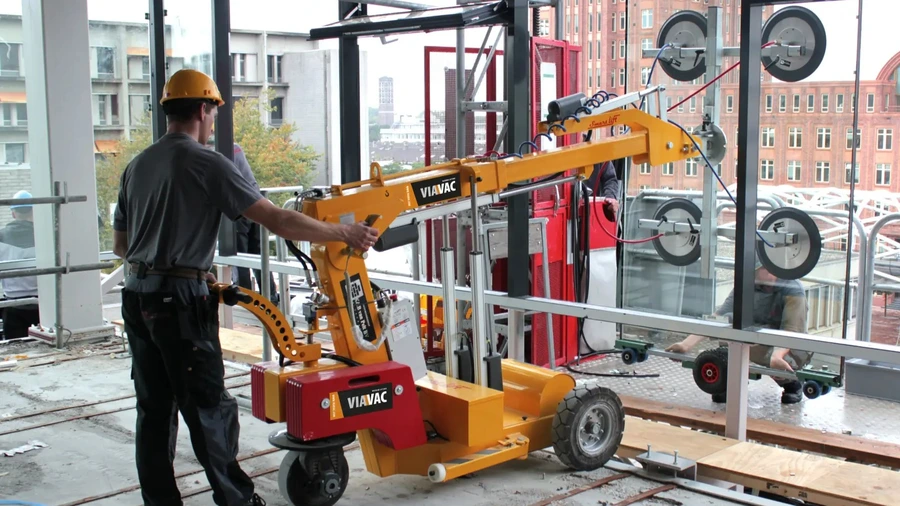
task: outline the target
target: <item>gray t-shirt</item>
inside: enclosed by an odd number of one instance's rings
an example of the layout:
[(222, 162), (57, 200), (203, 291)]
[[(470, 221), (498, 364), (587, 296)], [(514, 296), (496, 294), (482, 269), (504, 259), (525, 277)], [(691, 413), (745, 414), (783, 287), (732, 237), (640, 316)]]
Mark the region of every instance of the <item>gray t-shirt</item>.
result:
[[(113, 226), (114, 230), (127, 232), (128, 240), (127, 261), (143, 263), (154, 269), (166, 269), (174, 267), (209, 270), (213, 262), (221, 217), (223, 213), (231, 220), (237, 219), (253, 204), (262, 197), (259, 191), (240, 174), (232, 162), (218, 152), (205, 147), (186, 134), (168, 133), (134, 158), (128, 165), (122, 175)], [(184, 284), (176, 278), (155, 279), (148, 283), (126, 281), (126, 287), (139, 291), (156, 291)], [(195, 286), (203, 283), (183, 280)]]
[[(802, 284), (795, 280), (782, 280), (778, 279), (772, 287), (755, 286), (754, 296), (754, 307), (753, 320), (756, 325), (772, 329), (803, 333), (807, 332), (807, 302)], [(734, 309), (734, 291), (732, 290), (722, 305), (717, 309), (716, 314), (727, 317), (731, 319)]]

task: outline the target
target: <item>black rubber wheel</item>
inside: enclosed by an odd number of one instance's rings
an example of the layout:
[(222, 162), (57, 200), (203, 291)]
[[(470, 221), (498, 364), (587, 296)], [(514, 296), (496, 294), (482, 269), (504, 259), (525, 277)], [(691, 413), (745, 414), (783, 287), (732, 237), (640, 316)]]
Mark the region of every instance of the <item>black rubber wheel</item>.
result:
[(803, 392), (806, 397), (810, 399), (815, 399), (819, 397), (822, 393), (822, 389), (820, 383), (813, 381), (809, 380), (803, 383)]
[(694, 363), (693, 374), (694, 380), (698, 387), (704, 392), (708, 394), (724, 394), (727, 389), (727, 374), (728, 352), (726, 347), (720, 347), (715, 349), (707, 350), (699, 354)]
[(342, 449), (325, 451), (307, 452), (291, 451), (286, 454), (279, 469), (278, 481), (281, 494), (292, 506), (332, 506), (338, 502), (346, 489), (349, 478), (349, 467)]
[(575, 388), (560, 402), (552, 423), (552, 442), (555, 453), (561, 462), (568, 467), (581, 471), (595, 470), (603, 466), (613, 457), (621, 442), (624, 430), (625, 414), (621, 399), (611, 390), (605, 387), (583, 385)]
[(630, 348), (626, 348), (622, 353), (622, 359), (625, 364), (628, 365), (634, 364), (637, 360), (637, 355), (634, 350)]
[[(786, 38), (786, 42), (791, 45), (799, 45), (804, 47), (808, 54), (798, 57), (788, 57), (787, 61), (791, 63), (787, 68), (777, 63), (773, 65), (774, 60), (766, 55), (761, 57), (762, 64), (773, 77), (784, 82), (795, 82), (803, 80), (812, 75), (822, 62), (826, 51), (826, 32), (823, 23), (811, 10), (800, 6), (790, 6), (778, 10), (767, 20), (762, 29), (762, 42), (766, 43), (779, 38)], [(773, 33), (777, 29), (779, 33)]]
[(648, 353), (645, 351), (640, 351), (639, 353), (638, 351), (637, 359), (639, 363), (645, 362), (646, 361), (648, 357)]
[[(690, 265), (699, 260), (701, 254), (700, 239), (699, 233), (684, 232), (682, 233), (665, 235), (652, 241), (655, 250), (664, 261), (672, 265), (681, 267)], [(690, 200), (682, 198), (672, 198), (660, 205), (654, 215), (654, 220), (661, 221), (665, 218), (669, 221), (685, 223), (689, 220), (695, 225), (699, 225), (702, 213), (699, 207)]]
[(826, 395), (831, 392), (832, 387), (828, 385), (824, 385), (822, 388), (822, 392), (821, 395)]
[[(794, 245), (781, 247), (771, 248), (761, 240), (756, 241), (757, 253), (761, 263), (770, 273), (780, 279), (787, 280), (799, 279), (809, 274), (816, 266), (821, 255), (822, 247), (822, 241), (821, 234), (813, 218), (803, 211), (791, 207), (777, 208), (767, 215), (760, 224), (759, 229), (763, 231), (803, 233), (807, 235), (807, 240)], [(787, 254), (778, 253), (784, 248), (788, 249)], [(782, 266), (773, 260), (772, 257), (781, 260)], [(775, 254), (770, 257), (770, 251)]]
[[(667, 19), (660, 28), (657, 41), (657, 47), (661, 48), (667, 43), (677, 43), (706, 48), (707, 26), (707, 18), (698, 12), (686, 10), (677, 13)], [(700, 77), (706, 72), (705, 55), (696, 58), (680, 61), (681, 65), (677, 66), (663, 59), (659, 59), (659, 64), (665, 73), (673, 79), (683, 82), (692, 81)]]

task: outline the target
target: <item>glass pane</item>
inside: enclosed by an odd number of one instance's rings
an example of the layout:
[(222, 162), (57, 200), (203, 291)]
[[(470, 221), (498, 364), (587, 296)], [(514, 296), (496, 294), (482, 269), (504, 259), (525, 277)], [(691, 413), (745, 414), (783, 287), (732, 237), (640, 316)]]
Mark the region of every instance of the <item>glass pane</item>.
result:
[(147, 1), (129, 0), (116, 3), (116, 9), (108, 9), (109, 3), (101, 0), (88, 0), (89, 38), (91, 47), (92, 107), (94, 130), (95, 171), (97, 184), (100, 251), (112, 251), (112, 223), (121, 175), (129, 161), (151, 142), (149, 111), (143, 99), (150, 95), (149, 72), (149, 29), (145, 16), (148, 6)]

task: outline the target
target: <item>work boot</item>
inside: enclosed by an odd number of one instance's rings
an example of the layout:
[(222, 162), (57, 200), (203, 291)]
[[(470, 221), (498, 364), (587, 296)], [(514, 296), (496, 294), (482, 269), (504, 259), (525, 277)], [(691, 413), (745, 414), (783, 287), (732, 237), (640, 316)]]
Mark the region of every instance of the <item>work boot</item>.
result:
[(719, 393), (717, 394), (712, 394), (712, 401), (715, 403), (721, 404), (726, 402), (727, 393)]
[(802, 401), (802, 386), (800, 382), (795, 380), (796, 381), (791, 381), (782, 385), (783, 391), (781, 399), (782, 404), (794, 404)]
[(265, 500), (261, 498), (258, 494), (254, 493), (251, 497), (245, 504), (247, 506), (266, 506)]

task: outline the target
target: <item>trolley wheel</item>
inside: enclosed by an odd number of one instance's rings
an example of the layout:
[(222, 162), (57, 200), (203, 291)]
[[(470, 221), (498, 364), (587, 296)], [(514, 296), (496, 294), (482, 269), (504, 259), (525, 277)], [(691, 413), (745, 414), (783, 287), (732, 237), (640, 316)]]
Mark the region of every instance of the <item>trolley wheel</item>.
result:
[(291, 451), (286, 454), (280, 466), (278, 477), (279, 489), (282, 495), (292, 506), (332, 506), (338, 502), (345, 490), (349, 479), (349, 467), (342, 449), (332, 449), (332, 450), (309, 452)]
[(595, 386), (579, 386), (569, 392), (559, 404), (552, 423), (552, 445), (559, 460), (568, 467), (581, 471), (594, 470), (603, 466), (612, 458), (618, 448), (623, 436), (625, 420), (624, 408), (618, 396), (609, 388)]
[(648, 357), (648, 353), (645, 351), (639, 351), (637, 355), (637, 359), (639, 363), (645, 362), (646, 361)]
[(634, 349), (630, 348), (625, 348), (621, 354), (622, 360), (626, 365), (631, 365), (638, 361), (638, 354)]
[(823, 385), (822, 390), (822, 395), (826, 395), (831, 392), (832, 387), (829, 385)]
[(695, 361), (693, 372), (694, 381), (701, 390), (709, 394), (722, 394), (726, 392), (727, 386), (727, 369), (728, 355), (727, 348), (720, 347), (715, 349), (707, 350), (699, 354)]
[(806, 397), (810, 399), (814, 399), (819, 397), (822, 393), (822, 386), (816, 381), (809, 380), (803, 383), (803, 392)]

